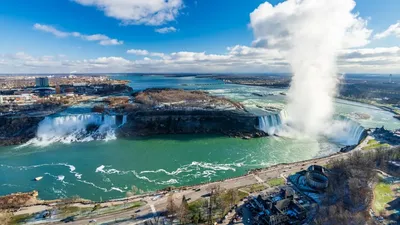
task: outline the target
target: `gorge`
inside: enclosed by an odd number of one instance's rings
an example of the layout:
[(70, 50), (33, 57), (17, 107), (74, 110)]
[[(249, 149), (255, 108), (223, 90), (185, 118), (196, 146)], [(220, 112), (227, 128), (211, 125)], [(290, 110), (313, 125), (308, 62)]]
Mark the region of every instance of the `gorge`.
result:
[[(371, 116), (367, 119), (355, 117), (351, 126), (344, 123), (336, 126), (336, 131), (347, 132), (337, 139), (331, 138), (328, 133), (316, 138), (279, 136), (279, 130), (285, 118), (284, 108), (286, 103), (286, 95), (279, 94), (287, 90), (262, 87), (252, 87), (234, 84), (226, 84), (221, 81), (207, 78), (121, 75), (113, 79), (129, 79), (136, 96), (151, 87), (186, 90), (195, 103), (191, 104), (183, 103), (178, 92), (174, 92), (173, 98), (168, 98), (163, 91), (161, 95), (154, 94), (140, 95), (140, 102), (133, 101), (115, 108), (99, 112), (91, 110), (105, 101), (96, 101), (77, 105), (57, 114), (30, 120), (21, 119), (21, 126), (15, 126), (15, 134), (27, 132), (31, 135), (17, 144), (28, 142), (29, 144), (4, 147), (0, 147), (0, 173), (14, 175), (0, 177), (1, 184), (0, 194), (8, 194), (12, 192), (38, 190), (42, 199), (51, 199), (76, 195), (94, 200), (124, 197), (132, 184), (145, 191), (153, 191), (170, 185), (181, 186), (222, 179), (245, 174), (247, 170), (273, 165), (279, 163), (299, 161), (337, 153), (344, 145), (356, 143), (362, 127), (368, 128), (384, 126), (391, 130), (399, 126), (399, 122), (393, 118), (391, 113), (358, 103), (340, 100), (335, 103), (336, 113), (350, 119), (354, 112), (363, 112)], [(149, 100), (146, 96), (158, 97), (160, 102), (154, 106), (152, 102), (144, 103)], [(201, 104), (193, 100), (195, 96), (200, 97), (203, 107), (195, 107)], [(40, 182), (31, 182), (33, 177), (44, 176)], [(232, 137), (248, 137), (260, 137), (247, 140)], [(7, 130), (11, 120), (6, 121), (3, 129)]]

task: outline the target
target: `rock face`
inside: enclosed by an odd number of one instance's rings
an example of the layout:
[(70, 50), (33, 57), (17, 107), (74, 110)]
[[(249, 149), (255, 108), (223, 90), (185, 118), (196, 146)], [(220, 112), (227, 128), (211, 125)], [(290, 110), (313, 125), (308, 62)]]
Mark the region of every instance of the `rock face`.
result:
[(266, 134), (258, 129), (258, 117), (247, 112), (241, 104), (225, 98), (212, 96), (203, 91), (189, 91), (174, 89), (149, 89), (133, 94), (134, 102), (132, 107), (124, 113), (128, 113), (127, 122), (119, 131), (119, 136), (124, 137), (145, 136), (163, 134), (221, 134), (233, 137), (241, 137), (247, 139), (254, 137), (266, 136)]
[(148, 110), (146, 111), (140, 111), (128, 115), (127, 122), (119, 131), (119, 135), (123, 137), (144, 136), (162, 134), (221, 134), (233, 137), (239, 137), (246, 138), (266, 136), (268, 135), (258, 129), (258, 117), (252, 115), (247, 113), (229, 111), (207, 110), (170, 110), (166, 111)]
[(0, 146), (12, 145), (16, 145), (24, 143), (31, 139), (35, 137), (37, 128), (39, 123), (45, 118), (43, 117), (0, 117)]

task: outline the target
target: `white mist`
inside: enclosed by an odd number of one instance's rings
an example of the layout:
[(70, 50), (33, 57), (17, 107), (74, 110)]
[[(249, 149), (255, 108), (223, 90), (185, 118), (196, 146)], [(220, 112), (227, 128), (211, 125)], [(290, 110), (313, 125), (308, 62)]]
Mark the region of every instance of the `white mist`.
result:
[(263, 47), (269, 49), (277, 49), (281, 52), (283, 57), (289, 64), (293, 77), (288, 96), (289, 101), (287, 106), (288, 120), (289, 125), (303, 134), (310, 136), (321, 135), (331, 122), (334, 111), (334, 97), (336, 92), (337, 78), (337, 59), (339, 51), (344, 48), (365, 44), (354, 40), (363, 39), (359, 37), (369, 37), (370, 31), (365, 28), (366, 22), (351, 12), (355, 6), (354, 0), (288, 0), (274, 6), (267, 2), (261, 5), (250, 15), (251, 23), (256, 39), (253, 44), (257, 47)]

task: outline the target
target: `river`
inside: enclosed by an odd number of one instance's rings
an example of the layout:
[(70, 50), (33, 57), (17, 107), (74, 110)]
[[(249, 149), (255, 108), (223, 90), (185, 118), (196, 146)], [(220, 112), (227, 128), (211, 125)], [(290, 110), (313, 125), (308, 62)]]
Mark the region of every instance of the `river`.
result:
[[(305, 137), (300, 138), (270, 137), (246, 140), (218, 136), (204, 135), (170, 135), (147, 138), (126, 139), (107, 138), (103, 140), (76, 143), (72, 142), (64, 143), (57, 142), (38, 145), (0, 147), (0, 195), (19, 192), (38, 190), (40, 199), (51, 199), (76, 195), (93, 200), (104, 200), (123, 197), (133, 184), (143, 191), (152, 191), (168, 186), (182, 186), (223, 179), (244, 174), (249, 169), (264, 167), (279, 163), (304, 160), (337, 152), (344, 144), (325, 137), (313, 139)], [(129, 79), (134, 90), (140, 90), (151, 87), (164, 87), (207, 90), (214, 95), (227, 97), (243, 103), (250, 111), (261, 116), (266, 113), (259, 106), (283, 108), (285, 104), (285, 96), (281, 94), (287, 90), (226, 84), (221, 81), (205, 78), (120, 75), (115, 75), (114, 79)], [(400, 121), (394, 119), (392, 114), (372, 106), (341, 100), (336, 100), (336, 113), (352, 119), (367, 128), (384, 126), (390, 129), (400, 128)], [(85, 107), (75, 106), (56, 116), (77, 115), (87, 112)], [(358, 118), (356, 113), (365, 113), (371, 116), (367, 119)], [(39, 183), (31, 180), (39, 175), (44, 177)]]

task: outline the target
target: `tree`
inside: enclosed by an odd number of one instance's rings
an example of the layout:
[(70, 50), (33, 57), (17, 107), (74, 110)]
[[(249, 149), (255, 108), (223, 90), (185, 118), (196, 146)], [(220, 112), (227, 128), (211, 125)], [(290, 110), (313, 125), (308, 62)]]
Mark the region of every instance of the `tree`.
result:
[(167, 217), (169, 217), (172, 224), (175, 215), (177, 211), (177, 207), (175, 203), (174, 202), (173, 197), (173, 193), (170, 193), (169, 197), (168, 195), (167, 204)]
[(210, 196), (209, 201), (207, 212), (208, 212), (208, 224), (213, 224), (214, 220), (213, 219), (217, 211), (217, 209), (221, 209), (222, 203), (221, 198), (221, 194), (222, 190), (220, 186), (216, 184), (214, 184), (209, 186), (208, 186), (207, 190), (210, 192)]
[(228, 205), (230, 209), (231, 208), (237, 203), (239, 199), (238, 190), (236, 189), (228, 189), (224, 197), (224, 201), (225, 205)]
[(183, 224), (185, 225), (189, 223), (190, 222), (189, 207), (185, 196), (183, 196), (181, 204), (179, 208), (179, 209), (178, 213), (181, 224)]

